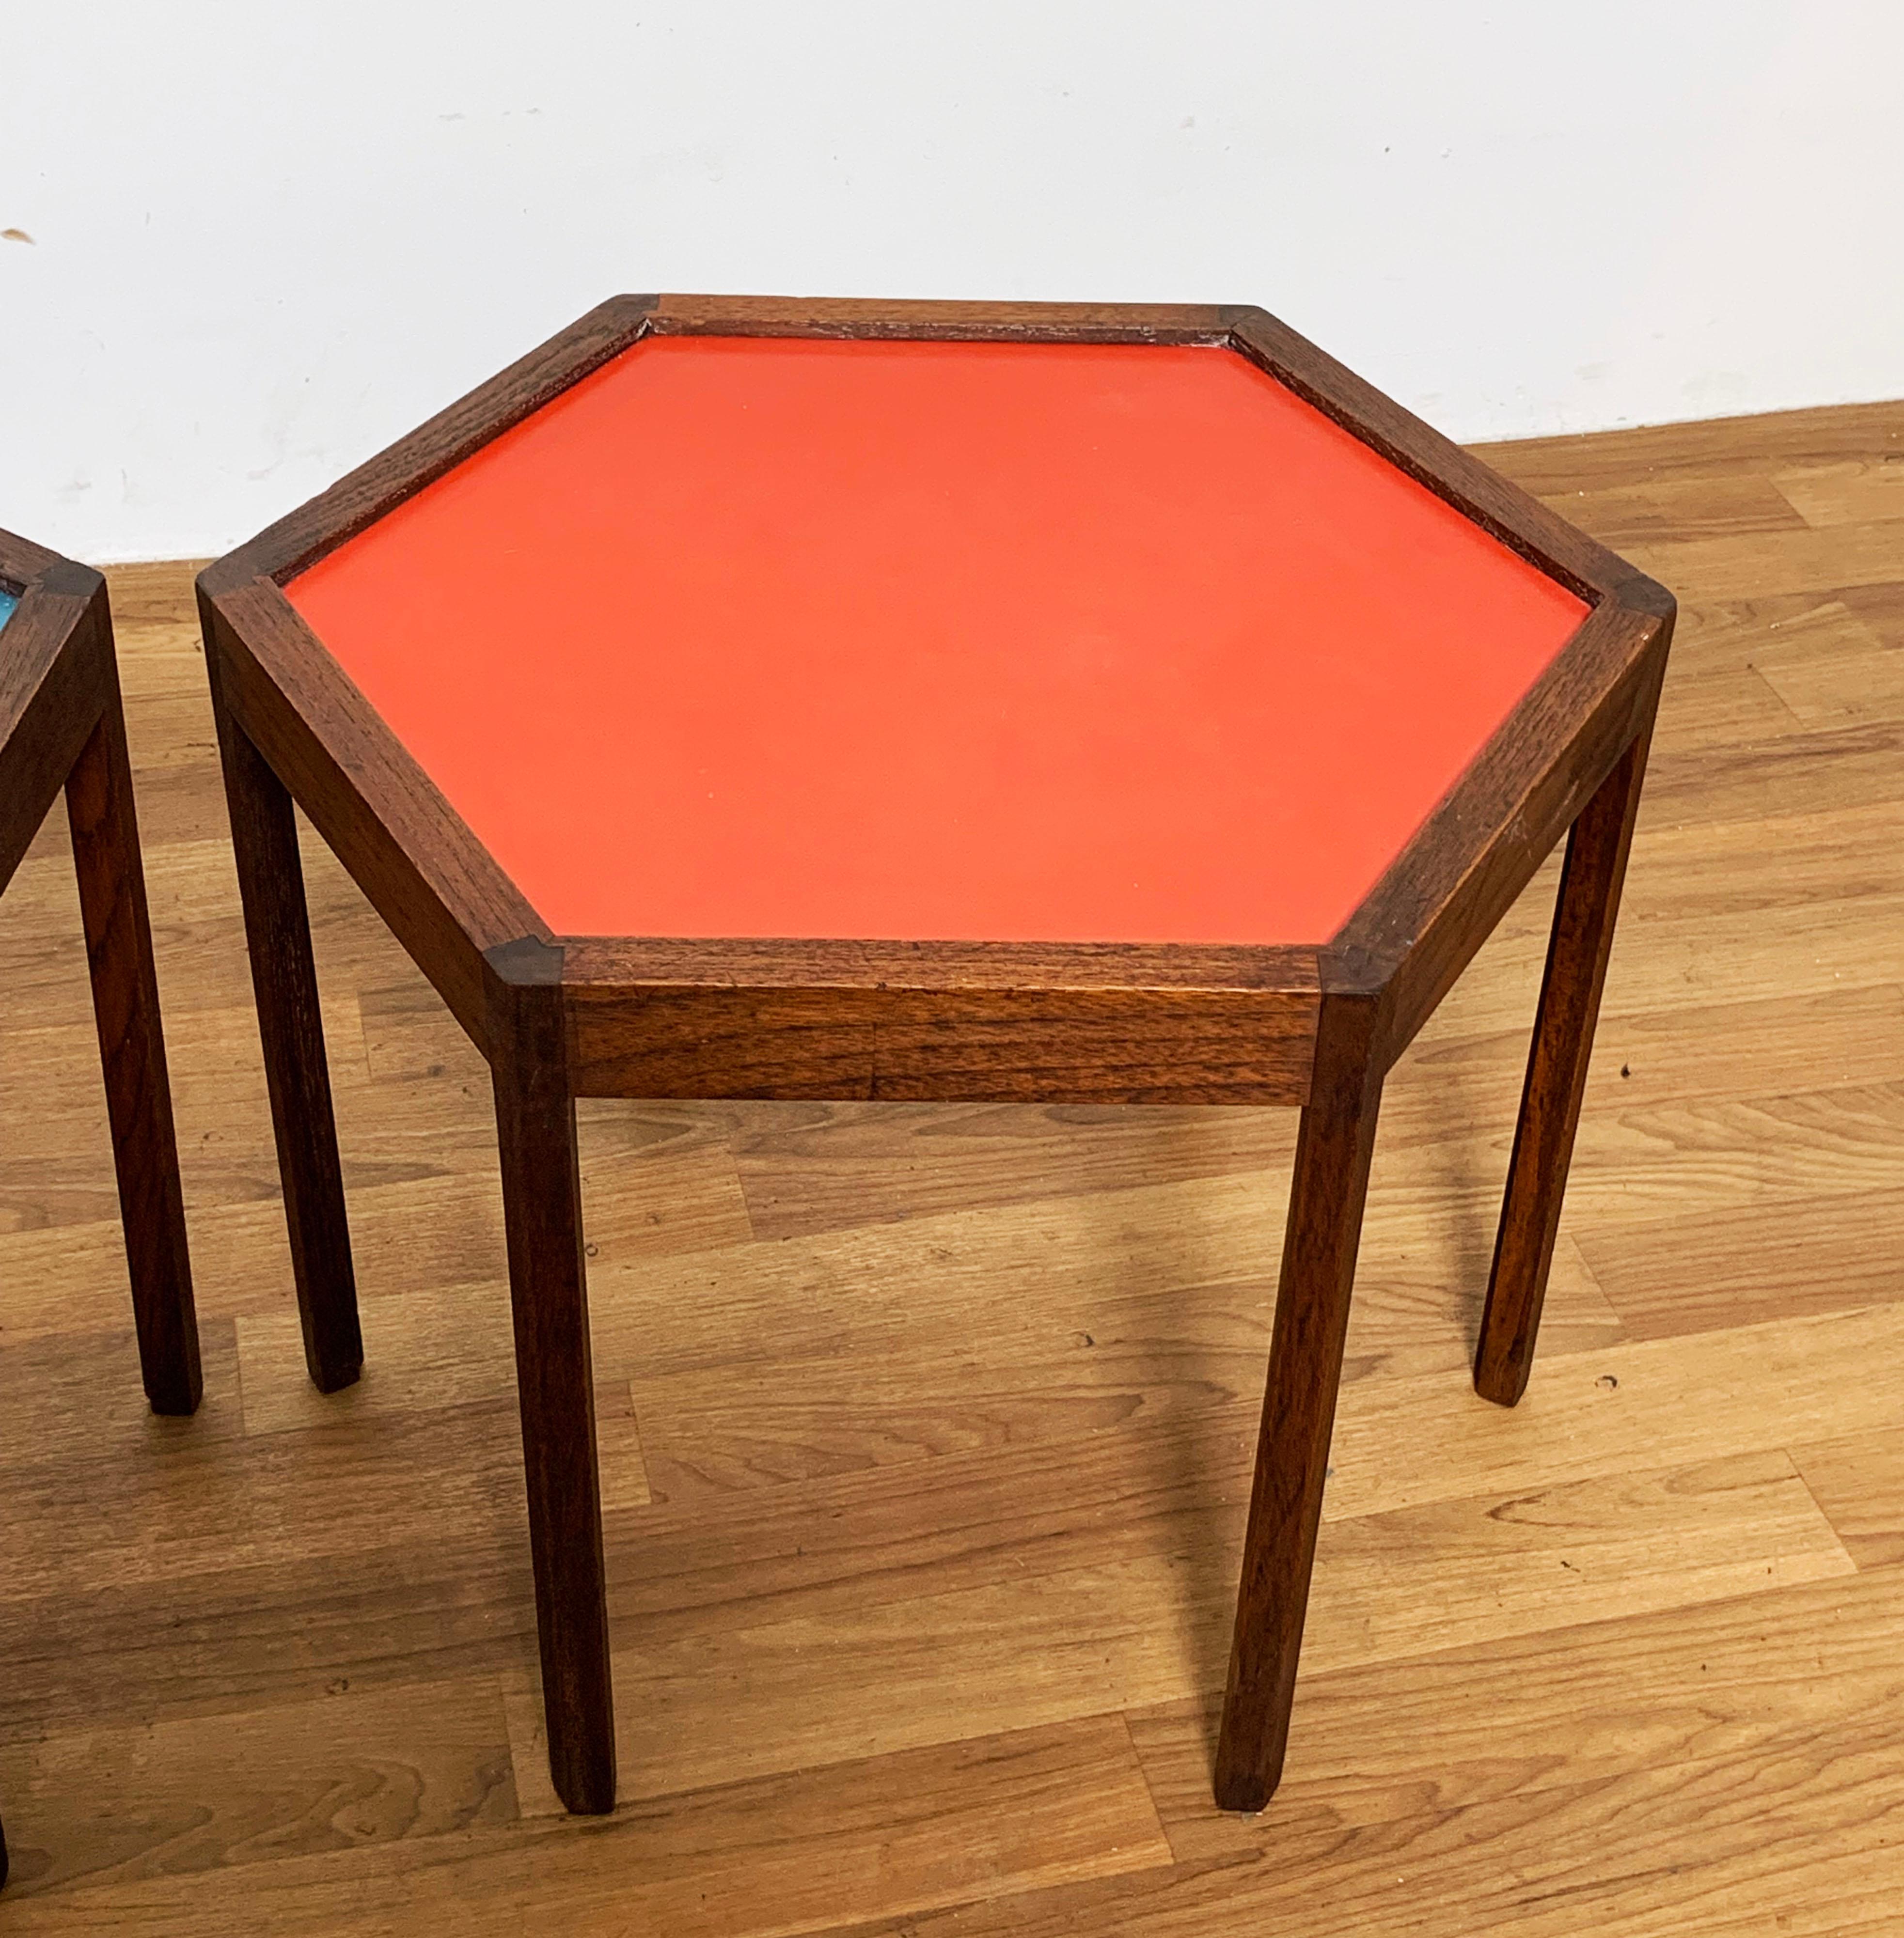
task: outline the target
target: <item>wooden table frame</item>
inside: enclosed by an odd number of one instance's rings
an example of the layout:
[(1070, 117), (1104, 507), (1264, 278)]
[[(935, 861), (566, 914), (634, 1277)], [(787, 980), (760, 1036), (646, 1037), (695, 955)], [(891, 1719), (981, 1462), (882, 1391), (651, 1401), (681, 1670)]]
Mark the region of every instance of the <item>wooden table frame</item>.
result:
[(144, 1389), (155, 1413), (189, 1416), (200, 1402), (202, 1378), (178, 1158), (126, 740), (105, 582), (96, 571), (0, 531), (0, 582), (20, 596), (17, 608), (0, 633), (0, 890), (4, 890), (60, 791), (65, 795), (85, 937)]
[[(178, 1165), (124, 723), (105, 583), (96, 571), (0, 531), (0, 585), (20, 602), (0, 633), (0, 891), (8, 883), (59, 793), (65, 794), (90, 971), (144, 1387), (154, 1412), (190, 1416), (201, 1400), (202, 1376)], [(0, 1884), (8, 1870), (4, 1832), (0, 1832)]]
[[(616, 1761), (573, 1104), (576, 1096), (1285, 1104), (1303, 1109), (1215, 1779), (1221, 1806), (1260, 1810), (1276, 1786), (1284, 1753), (1382, 1077), (1551, 849), (1571, 829), (1475, 1365), (1478, 1390), (1511, 1405), (1526, 1382), (1674, 609), (1671, 596), (1257, 308), (1100, 307), (628, 296), (614, 299), (200, 576), (200, 600), (311, 1376), (326, 1391), (355, 1379), (363, 1353), (292, 803), (299, 803), (491, 1065), (497, 1112), (550, 1763), (558, 1792), (574, 1811), (613, 1808)], [(1565, 586), (1591, 608), (1577, 631), (1338, 933), (1317, 946), (1259, 947), (647, 939), (553, 935), (292, 609), (283, 583), (591, 371), (649, 333), (1220, 345), (1251, 360)]]

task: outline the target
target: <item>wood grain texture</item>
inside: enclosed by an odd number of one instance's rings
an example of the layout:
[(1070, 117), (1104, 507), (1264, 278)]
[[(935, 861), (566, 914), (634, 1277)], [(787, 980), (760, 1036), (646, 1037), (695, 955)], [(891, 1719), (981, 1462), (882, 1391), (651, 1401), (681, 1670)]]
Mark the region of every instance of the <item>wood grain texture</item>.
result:
[(573, 989), (567, 998), (578, 1091), (581, 1095), (779, 1100), (1161, 1104), (1294, 1104), (1306, 1096), (1317, 998), (1297, 991), (1252, 993), (1165, 989), (994, 989), (632, 987), (589, 984)]
[(1260, 1812), (1277, 1785), (1285, 1752), (1349, 1314), (1383, 1074), (1377, 1052), (1376, 1004), (1367, 997), (1330, 995), (1324, 1003), (1315, 1079), (1297, 1143), (1216, 1769), (1215, 1800), (1224, 1809)]
[(1753, 668), (1808, 728), (1835, 728), (1863, 721), (1904, 720), (1904, 657), (1843, 599), (1832, 597), (1773, 621), (1778, 636), (1760, 645), (1753, 657)]
[[(1420, 1656), (1403, 1663), (1350, 1666), (1309, 1681), (1304, 1700), (1324, 1721), (1291, 1758), (1278, 1809), (1325, 1815), (1344, 1829), (1486, 1803), (1617, 1782), (1635, 1771), (1727, 1761), (1760, 1769), (1807, 1736), (1823, 1740), (1883, 1695), (1894, 1672), (1884, 1653), (1899, 1605), (1899, 1583), (1843, 1572), (1685, 1608), (1633, 1613)], [(1162, 1818), (1180, 1860), (1273, 1850), (1279, 1840), (1273, 1816), (1255, 1821), (1212, 1814), (1198, 1794), (1213, 1703), (1188, 1699), (1132, 1714), (1131, 1724)], [(1476, 1852), (1477, 1870), (1500, 1853)]]
[(1090, 1102), (1300, 1102), (1306, 1094), (1319, 989), (1314, 952), (1300, 949), (795, 941), (606, 941), (579, 938), (564, 943), (571, 1059), (578, 1095), (777, 1099)]
[(1878, 1429), (1793, 1449), (1793, 1457), (1799, 1472), (1846, 1549), (1862, 1572), (1904, 1564), (1904, 1447), (1896, 1434)]
[(616, 1768), (599, 1476), (573, 1093), (568, 1080), (561, 992), (561, 952), (532, 937), (493, 949), (485, 958), (494, 978), (489, 1027), (549, 1765), (556, 1790), (571, 1810), (604, 1814), (615, 1806)]
[[(18, 1887), (32, 1894), (179, 1879), (300, 1855), (342, 1853), (408, 1833), (433, 1838), (509, 1824), (517, 1817), (502, 1702), (495, 1684), (474, 1678), (431, 1688), (423, 1718), (407, 1692), (343, 1687), (275, 1714), (184, 1715), (61, 1733), (5, 1756), (8, 1775), (18, 1769), (17, 1791), (37, 1804), (35, 1845), (19, 1852)], [(148, 1778), (156, 1766), (178, 1779), (169, 1797), (154, 1798)], [(216, 1791), (221, 1806), (206, 1813), (194, 1798)], [(235, 1768), (244, 1771), (242, 1787), (221, 1782)]]
[(651, 327), (660, 333), (868, 338), (920, 338), (926, 340), (1221, 344), (1230, 336), (1232, 312), (1217, 305), (1001, 302), (669, 294), (645, 300)]
[[(729, 1539), (710, 1554), (707, 1506), (629, 1518), (612, 1532), (610, 1567), (631, 1597), (631, 1642), (616, 1652), (624, 1800), (773, 1770), (798, 1771), (823, 1755), (875, 1754), (1030, 1721), (1054, 1722), (1221, 1683), (1232, 1620), (1254, 1423), (1240, 1408), (1217, 1431), (1136, 1435), (1077, 1449), (993, 1457), (983, 1486), (960, 1496), (980, 1463), (957, 1458), (925, 1489), (839, 1481), (720, 1522)], [(1846, 1552), (1786, 1457), (1777, 1454), (1539, 1488), (1519, 1496), (1438, 1503), (1322, 1528), (1302, 1687), (1349, 1663), (1413, 1660), (1443, 1647), (1851, 1573)], [(528, 1675), (516, 1671), (510, 1715), (526, 1724), (540, 1707)], [(882, 1693), (876, 1706), (855, 1695), (869, 1682)]]
[[(1577, 1929), (1581, 1915), (1647, 1932), (1875, 1930), (1895, 1871), (1887, 1848), (1896, 1825), (1884, 1646), (1900, 1608), (1896, 1577), (1808, 1584), (1674, 1615), (1583, 1626), (1489, 1651), (1454, 1651), (1396, 1672), (1346, 1673), (1315, 1685), (1318, 1705), (1341, 1703), (1325, 1760), (1291, 1772), (1275, 1820), (1213, 1819), (1185, 1806), (1202, 1719), (1180, 1706), (1132, 1719), (1179, 1864), (1170, 1871), (1068, 1887), (905, 1927), (923, 1932), (1194, 1931), (1239, 1920), (1319, 1937), (1343, 1927), (1410, 1935), (1459, 1929), (1557, 1934)], [(1530, 1692), (1541, 1681), (1568, 1687), (1565, 1727)], [(1377, 1736), (1400, 1752), (1358, 1750)]]
[(1848, 1364), (1887, 1362), (1904, 1332), (1904, 1308), (1884, 1305), (1849, 1308), (1823, 1317), (1731, 1327), (1708, 1335), (1696, 1359), (1687, 1353), (1684, 1335), (1543, 1359), (1543, 1378), (1504, 1420), (1474, 1396), (1457, 1405), (1459, 1376), (1436, 1375), (1364, 1384), (1346, 1393), (1337, 1420), (1334, 1482), (1325, 1515), (1346, 1518), (1449, 1497), (1475, 1478), (1501, 1492), (1623, 1469), (1641, 1447), (1659, 1461), (1775, 1447), (1821, 1438), (1834, 1423), (1849, 1432), (1878, 1427), (1890, 1417), (1891, 1394), (1839, 1390)]
[(1572, 522), (1589, 527), (1603, 543), (1614, 546), (1703, 536), (1725, 536), (1793, 528), (1805, 522), (1784, 494), (1768, 479), (1750, 475), (1735, 478), (1649, 479), (1644, 482), (1612, 484), (1572, 494), (1563, 506)]
[[(1892, 400), (1817, 410), (1798, 410), (1639, 428), (1587, 437), (1565, 436), (1475, 446), (1474, 455), (1512, 478), (1531, 494), (1562, 504), (1607, 487), (1678, 481), (1724, 485), (1741, 477), (1769, 478), (1790, 468), (1814, 465), (1884, 461), (1904, 449), (1904, 402)], [(1768, 578), (1766, 590), (1782, 590)]]
[(1297, 1727), (1272, 1807), (1241, 1818), (1209, 1800), (1294, 1113), (1180, 1107), (585, 1102), (578, 1113), (625, 1802), (611, 1819), (571, 1824), (555, 1808), (536, 1738), (537, 1656), (488, 1077), (479, 1053), (321, 842), (302, 843), (371, 1356), (362, 1384), (327, 1402), (300, 1365), (271, 1135), (188, 571), (111, 575), (202, 1325), (206, 1401), (192, 1422), (145, 1408), (64, 818), (27, 849), (0, 909), (0, 1799), (16, 1874), (0, 1914), (17, 1928), (198, 1933), (405, 1927), (1114, 1934), (1264, 1927), (1296, 1933), (1811, 1930), (1878, 1938), (1904, 1894), (1904, 1753), (1892, 1739), (1904, 1573), (1896, 1566), (1901, 749), (1881, 718), (1827, 724), (1850, 673), (1830, 666), (1833, 626), (1813, 633), (1821, 709), (1810, 726), (1753, 670), (1761, 652), (1804, 699), (1797, 620), (1837, 603), (1881, 646), (1904, 607), (1878, 587), (1782, 586), (1728, 481), (1884, 458), (1904, 408), (1843, 411), (1556, 441), (1489, 458), (1568, 512), (1586, 490), (1688, 487), (1672, 500), (1688, 533), (1768, 565), (1745, 596), (1687, 600), (1660, 709), (1546, 1310), (1541, 1375), (1512, 1414), (1477, 1399), (1468, 1375), (1559, 858), (1540, 869), (1385, 1083), (1315, 1574)]
[(318, 1390), (329, 1393), (352, 1384), (360, 1375), (363, 1353), (324, 1033), (292, 797), (225, 700), (223, 679), (214, 676), (213, 694), (230, 823), (308, 1371)]
[(1904, 519), (1904, 450), (1894, 450), (1875, 457), (1866, 455), (1840, 462), (1797, 465), (1775, 472), (1770, 482), (1808, 525), (1817, 528)]
[(1636, 545), (1629, 547), (1635, 564), (1649, 573), (1672, 575), (1674, 585), (1688, 598), (1721, 599), (1746, 597), (1769, 583), (1794, 593), (1820, 593), (1894, 583), (1897, 571), (1897, 536), (1894, 526), (1883, 521), (1759, 533), (1752, 548), (1756, 556), (1748, 563), (1734, 541), (1725, 539), (1690, 539), (1668, 544)]
[(1568, 841), (1554, 923), (1476, 1359), (1476, 1390), (1502, 1405), (1519, 1401), (1529, 1375), (1574, 1138), (1646, 763), (1650, 721), (1577, 819)]
[[(910, 1916), (991, 1890), (1034, 1890), (1061, 1880), (1118, 1874), (1167, 1861), (1168, 1851), (1121, 1717), (832, 1766), (814, 1780), (730, 1786), (625, 1812), (589, 1833), (529, 1818), (506, 1834), (370, 1842), (339, 1856), (288, 1856), (233, 1870), (40, 1897), (8, 1908), (20, 1930), (192, 1931), (216, 1935), (255, 1930), (260, 1918), (285, 1934), (389, 1933), (453, 1921), (459, 1930), (502, 1938), (523, 1930), (523, 1900), (552, 1870), (572, 1880), (562, 1923), (582, 1938), (648, 1930), (700, 1938), (813, 1932), (845, 1917)], [(446, 1867), (447, 1845), (463, 1858)]]
[(122, 706), (111, 668), (110, 633), (102, 597), (94, 609), (111, 683), (108, 701), (65, 782), (68, 816), (83, 919), (130, 1280), (147, 1395), (157, 1413), (187, 1417), (197, 1408), (203, 1385), (166, 1058)]

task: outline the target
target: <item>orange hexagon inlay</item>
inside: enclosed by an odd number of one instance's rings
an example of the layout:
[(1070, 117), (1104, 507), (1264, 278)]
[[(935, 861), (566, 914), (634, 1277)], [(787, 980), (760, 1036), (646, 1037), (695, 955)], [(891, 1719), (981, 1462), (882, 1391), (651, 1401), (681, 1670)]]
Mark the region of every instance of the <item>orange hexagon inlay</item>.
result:
[(1585, 616), (1583, 603), (1236, 353), (1221, 348), (657, 337), (638, 343), (290, 582), (291, 602), (557, 934), (1274, 943), (1324, 942), (1337, 930)]

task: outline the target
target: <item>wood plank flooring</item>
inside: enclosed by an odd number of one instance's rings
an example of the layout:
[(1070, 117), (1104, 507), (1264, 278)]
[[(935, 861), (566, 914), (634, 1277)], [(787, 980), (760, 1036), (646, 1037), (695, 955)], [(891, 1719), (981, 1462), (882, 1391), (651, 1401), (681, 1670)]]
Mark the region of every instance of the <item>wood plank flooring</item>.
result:
[(0, 906), (0, 1795), (14, 1859), (0, 1937), (14, 1933), (830, 1933), (886, 1938), (1053, 1934), (1864, 1933), (1904, 1927), (1904, 405), (1890, 404), (1501, 446), (1487, 456), (1674, 587), (1683, 605), (1541, 1346), (1527, 1399), (1510, 1414), (1476, 1400), (1467, 1376), (1556, 873), (1544, 870), (1389, 1084), (1286, 1783), (1259, 1819), (1214, 1812), (1209, 1769), (1295, 1122), (1288, 1112), (586, 1104), (582, 1128), (622, 1754), (621, 1807), (604, 1822), (564, 1818), (543, 1766), (492, 1118), (482, 1062), (320, 845), (306, 852), (370, 1357), (361, 1386), (324, 1399), (305, 1380), (187, 567), (112, 573), (202, 1320), (208, 1399), (195, 1421), (155, 1420), (140, 1395), (64, 817), (50, 822)]

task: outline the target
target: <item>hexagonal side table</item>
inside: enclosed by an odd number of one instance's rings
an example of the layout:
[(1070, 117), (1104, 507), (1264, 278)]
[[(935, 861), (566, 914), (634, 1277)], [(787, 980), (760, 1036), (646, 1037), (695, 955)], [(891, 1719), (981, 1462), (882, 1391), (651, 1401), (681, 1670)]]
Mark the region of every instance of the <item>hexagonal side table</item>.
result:
[(1554, 843), (1572, 828), (1476, 1368), (1480, 1391), (1510, 1405), (1525, 1383), (1673, 612), (1671, 597), (1259, 311), (630, 298), (615, 299), (203, 575), (201, 601), (312, 1375), (326, 1389), (356, 1378), (362, 1351), (291, 806), (299, 801), (491, 1062), (495, 1089), (552, 1769), (572, 1809), (613, 1806), (614, 1752), (573, 1104), (577, 1096), (1291, 1104), (1303, 1111), (1215, 1787), (1225, 1807), (1261, 1808), (1281, 1769), (1382, 1077)]
[(144, 1389), (155, 1412), (185, 1416), (196, 1409), (202, 1381), (181, 1186), (142, 869), (107, 591), (96, 571), (0, 531), (0, 889), (5, 889), (59, 792), (65, 791), (81, 907)]
[[(0, 891), (8, 883), (58, 794), (66, 798), (100, 1049), (144, 1387), (154, 1412), (189, 1416), (202, 1396), (201, 1370), (177, 1155), (123, 718), (105, 585), (97, 572), (0, 531)], [(9, 1870), (4, 1831), (0, 1830), (0, 1885)]]

